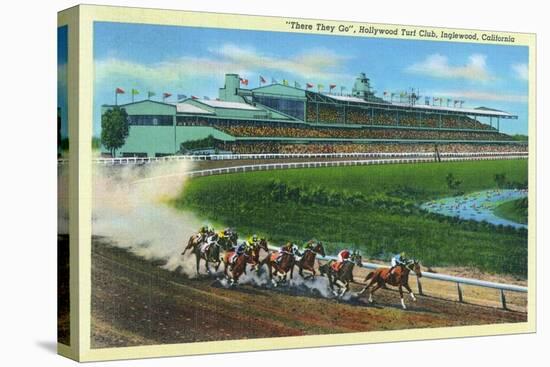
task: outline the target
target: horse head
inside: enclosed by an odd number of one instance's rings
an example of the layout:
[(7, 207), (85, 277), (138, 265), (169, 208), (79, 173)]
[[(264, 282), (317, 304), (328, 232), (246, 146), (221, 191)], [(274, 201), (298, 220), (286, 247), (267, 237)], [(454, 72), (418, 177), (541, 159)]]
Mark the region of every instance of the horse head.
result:
[(421, 267), (419, 262), (416, 260), (414, 260), (413, 265), (413, 270), (418, 278), (422, 277)]
[(323, 256), (324, 257), (326, 256), (324, 248), (322, 244), (322, 242), (318, 242), (314, 248), (313, 250), (317, 253)]
[(407, 261), (407, 263), (405, 264), (405, 268), (410, 271), (415, 273), (417, 277), (422, 277), (421, 267), (419, 262), (415, 259), (414, 259)]
[(265, 238), (261, 238), (258, 244), (258, 246), (259, 248), (265, 250), (263, 251), (269, 252), (268, 245), (268, 243), (266, 239)]
[(350, 260), (354, 262), (356, 266), (362, 267), (363, 265), (362, 258), (361, 254), (357, 251), (353, 251), (352, 255), (350, 256)]

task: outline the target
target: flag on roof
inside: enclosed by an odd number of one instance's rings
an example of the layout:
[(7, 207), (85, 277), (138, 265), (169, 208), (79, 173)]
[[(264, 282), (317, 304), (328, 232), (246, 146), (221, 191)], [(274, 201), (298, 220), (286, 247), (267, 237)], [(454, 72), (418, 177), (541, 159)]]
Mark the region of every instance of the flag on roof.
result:
[(318, 84), (317, 87), (319, 91), (323, 89), (324, 87), (324, 85), (322, 84)]
[(315, 86), (311, 83), (307, 82), (306, 84), (306, 88), (309, 89), (309, 88), (313, 88)]
[(132, 95), (138, 95), (139, 93), (140, 92), (136, 89), (132, 89), (131, 92)]
[(239, 78), (241, 84), (248, 86), (248, 79), (243, 78)]
[(260, 75), (259, 78), (260, 80), (260, 84), (262, 84), (266, 83), (266, 81), (263, 77), (263, 76)]
[(116, 94), (124, 94), (125, 92), (122, 88), (118, 88), (118, 86), (115, 91)]
[(192, 94), (191, 99), (196, 100), (198, 99), (198, 97), (193, 95)]
[(149, 91), (147, 92), (148, 98), (150, 98), (156, 95), (155, 92), (151, 91)]
[(338, 85), (334, 84), (329, 84), (329, 89), (331, 90), (333, 89)]
[(384, 91), (383, 94), (385, 96), (389, 93), (386, 91)]
[(167, 98), (171, 96), (172, 96), (172, 94), (167, 92), (164, 92), (163, 94), (163, 98)]
[(283, 85), (288, 86), (288, 80), (284, 79), (283, 78), (282, 83)]

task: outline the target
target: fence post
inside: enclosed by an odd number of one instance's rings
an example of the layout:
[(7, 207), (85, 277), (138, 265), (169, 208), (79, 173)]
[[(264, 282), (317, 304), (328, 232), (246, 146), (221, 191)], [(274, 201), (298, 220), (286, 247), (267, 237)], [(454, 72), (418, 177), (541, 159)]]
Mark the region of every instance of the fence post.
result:
[(504, 290), (501, 289), (500, 292), (500, 297), (502, 305), (502, 307), (505, 311), (507, 309), (506, 300), (505, 293), (504, 295)]
[(418, 292), (419, 295), (423, 295), (423, 291), (420, 279), (417, 275), (416, 279)]
[(462, 288), (461, 283), (457, 282), (458, 297), (458, 301), (461, 303), (463, 303), (463, 292)]

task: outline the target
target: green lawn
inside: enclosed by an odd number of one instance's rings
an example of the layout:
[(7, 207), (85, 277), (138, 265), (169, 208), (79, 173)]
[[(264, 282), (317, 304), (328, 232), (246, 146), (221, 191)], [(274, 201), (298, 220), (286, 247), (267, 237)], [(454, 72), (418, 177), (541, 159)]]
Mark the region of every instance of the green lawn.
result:
[(528, 216), (528, 200), (529, 199), (525, 198), (515, 200), (506, 202), (501, 204), (496, 208), (494, 212), (496, 215), (509, 220), (524, 224), (527, 224)]
[[(387, 259), (391, 254), (404, 250), (427, 265), (473, 266), (485, 271), (525, 276), (527, 272), (527, 231), (469, 221), (464, 221), (424, 212), (417, 205), (430, 199), (487, 189), (496, 187), (494, 175), (504, 173), (509, 183), (524, 184), (527, 179), (527, 160), (503, 160), (493, 161), (437, 163), (284, 170), (202, 177), (189, 180), (181, 195), (172, 202), (178, 208), (192, 210), (200, 216), (213, 222), (234, 227), (242, 234), (258, 233), (277, 243), (289, 240), (301, 242), (313, 238), (324, 240), (332, 254), (344, 246), (359, 248), (368, 258)], [(461, 182), (457, 189), (450, 189), (445, 178), (450, 173)]]

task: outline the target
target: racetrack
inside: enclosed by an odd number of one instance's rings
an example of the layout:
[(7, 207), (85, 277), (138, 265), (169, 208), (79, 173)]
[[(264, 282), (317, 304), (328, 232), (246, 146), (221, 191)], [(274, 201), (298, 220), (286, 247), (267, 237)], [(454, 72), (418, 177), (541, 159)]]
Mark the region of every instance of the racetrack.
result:
[[(109, 239), (94, 237), (92, 251), (92, 348), (115, 347), (205, 341), (353, 332), (518, 322), (526, 322), (527, 313), (501, 310), (495, 308), (461, 303), (433, 297), (419, 296), (415, 303), (406, 298), (409, 308), (406, 312), (400, 308), (398, 295), (395, 291), (383, 290), (377, 292), (374, 305), (367, 305), (365, 300), (352, 298), (347, 301), (338, 301), (321, 297), (314, 292), (301, 288), (272, 288), (244, 285), (233, 288), (225, 288), (213, 278), (190, 279), (176, 271), (169, 271), (160, 267), (164, 262), (145, 260), (123, 249), (111, 246)], [(357, 291), (360, 286), (354, 285), (353, 291)]]
[[(401, 310), (398, 293), (384, 289), (376, 293), (374, 306), (361, 299), (352, 298), (341, 302), (321, 296), (318, 292), (303, 286), (276, 288), (248, 284), (228, 289), (213, 278), (189, 279), (189, 268), (182, 270), (177, 266), (192, 266), (193, 259), (185, 262), (179, 255), (183, 243), (203, 222), (191, 212), (177, 210), (165, 204), (180, 192), (183, 184), (192, 184), (195, 179), (188, 181), (180, 173), (199, 168), (214, 168), (187, 164), (182, 166), (178, 165), (152, 165), (137, 167), (105, 167), (95, 170), (94, 185), (94, 201), (92, 267), (92, 347), (96, 348), (303, 335), (313, 335), (351, 332), (521, 322), (527, 321), (525, 293), (507, 292), (508, 311), (499, 309), (499, 295), (497, 290), (477, 287), (464, 287), (465, 303), (456, 302), (456, 283), (423, 279), (424, 292), (429, 296), (419, 296), (415, 304), (407, 298), (408, 311)], [(525, 279), (503, 274), (491, 275), (468, 268), (433, 268), (441, 273), (520, 285), (525, 285)], [(355, 268), (356, 281), (362, 281), (367, 271)], [(322, 170), (304, 170), (304, 177), (321, 174)], [(353, 285), (352, 293), (360, 290), (360, 285)], [(412, 276), (411, 287), (416, 291), (416, 282)], [(292, 170), (292, 175), (300, 174), (300, 170)], [(247, 173), (253, 179), (257, 173)], [(447, 190), (436, 186), (433, 190)], [(250, 231), (239, 231), (245, 236)]]

